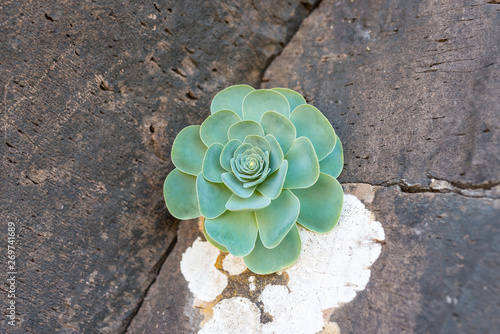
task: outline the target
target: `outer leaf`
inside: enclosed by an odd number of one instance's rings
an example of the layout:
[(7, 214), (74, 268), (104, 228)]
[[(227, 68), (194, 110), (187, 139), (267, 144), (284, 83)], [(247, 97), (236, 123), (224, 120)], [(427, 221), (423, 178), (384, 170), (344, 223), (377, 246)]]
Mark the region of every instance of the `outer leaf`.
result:
[(177, 168), (183, 172), (189, 174), (196, 176), (202, 169), (203, 160), (207, 148), (201, 139), (199, 134), (200, 126), (198, 125), (191, 125), (181, 130), (174, 141), (171, 155), (172, 161)]
[(274, 136), (277, 140), (281, 147), (284, 154), (288, 152), (292, 145), (296, 137), (296, 130), (292, 122), (286, 117), (276, 112), (272, 111), (268, 111), (262, 116), (261, 121), (261, 125), (266, 135), (270, 134)]
[(288, 168), (288, 160), (283, 160), (282, 164), (278, 170), (272, 174), (268, 176), (264, 182), (258, 186), (257, 190), (268, 198), (273, 199), (277, 198), (280, 194), (282, 190), (287, 172)]
[(293, 192), (298, 198), (301, 204), (299, 216), (297, 220), (301, 225), (312, 231), (319, 233), (328, 233), (337, 223), (341, 213), (343, 202), (343, 191), (341, 186), (336, 179), (329, 175), (320, 173), (318, 180), (314, 185), (306, 189), (294, 189)]
[(264, 132), (260, 124), (254, 121), (248, 120), (238, 122), (232, 125), (228, 130), (228, 136), (229, 140), (236, 139), (243, 141), (245, 137), (251, 135), (255, 135), (264, 136)]
[(300, 209), (300, 203), (297, 197), (289, 190), (284, 190), (279, 197), (271, 202), (269, 206), (255, 212), (261, 241), (266, 248), (274, 248), (282, 241), (294, 225), (299, 215)]
[(248, 198), (242, 198), (238, 196), (233, 194), (227, 203), (226, 206), (227, 209), (233, 211), (249, 211), (258, 210), (266, 207), (271, 204), (271, 200), (257, 192), (255, 192)]
[(205, 222), (206, 230), (211, 237), (218, 243), (223, 245), (227, 248), (229, 252), (235, 256), (246, 256), (253, 250), (257, 237), (258, 231), (257, 224), (255, 220), (255, 216), (253, 211), (245, 211), (237, 212), (227, 211), (223, 214), (215, 219), (207, 219)]
[(319, 162), (320, 166), (320, 171), (323, 173), (328, 174), (336, 178), (339, 176), (343, 168), (344, 161), (342, 144), (340, 140), (337, 135), (336, 144), (334, 150), (327, 156)]
[(227, 171), (231, 171), (231, 168), (230, 161), (233, 157), (234, 153), (236, 150), (242, 143), (240, 140), (234, 139), (232, 140), (226, 144), (220, 156), (220, 163), (223, 168)]
[(220, 162), (220, 156), (224, 146), (218, 143), (213, 143), (207, 150), (203, 162), (202, 171), (204, 176), (208, 181), (218, 183), (222, 183), (221, 174), (227, 171), (221, 167)]
[(269, 144), (271, 149), (270, 152), (270, 163), (271, 173), (277, 170), (281, 165), (283, 161), (283, 152), (278, 142), (274, 136), (272, 135), (266, 135), (266, 137), (265, 137)]
[(279, 245), (272, 249), (269, 249), (264, 246), (259, 238), (257, 238), (254, 250), (249, 255), (244, 257), (244, 261), (248, 268), (254, 273), (263, 275), (273, 273), (277, 271), (282, 270), (294, 264), (297, 260), (300, 254), (301, 248), (301, 243), (300, 238), (296, 224), (295, 224), (290, 231)]
[(290, 110), (292, 111), (298, 106), (303, 104), (307, 104), (307, 103), (303, 96), (298, 93), (297, 92), (290, 89), (284, 88), (273, 88), (271, 89), (280, 93), (285, 96), (285, 97), (288, 101), (290, 105)]
[(246, 137), (245, 136), (244, 143), (250, 144), (263, 150), (264, 151), (270, 151), (271, 147), (269, 143), (263, 136), (255, 135), (250, 135)]
[(228, 141), (227, 132), (230, 126), (237, 122), (241, 121), (241, 118), (234, 112), (230, 110), (220, 110), (208, 117), (202, 124), (200, 130), (200, 137), (207, 147), (215, 143), (219, 143), (225, 145)]
[(173, 216), (179, 219), (192, 219), (200, 216), (200, 212), (196, 192), (196, 177), (182, 172), (178, 169), (174, 169), (167, 177), (164, 183), (163, 191), (164, 193), (164, 198), (168, 209)]
[(312, 144), (306, 137), (299, 137), (294, 143), (285, 158), (288, 162), (288, 169), (284, 184), (284, 188), (306, 188), (316, 183), (319, 176), (319, 163)]
[(219, 216), (226, 211), (226, 204), (229, 199), (232, 195), (232, 193), (224, 184), (220, 183), (213, 183), (209, 182), (204, 178), (202, 172), (197, 176), (196, 183), (196, 190), (199, 203), (199, 207), (201, 215), (207, 218), (215, 218)]
[(286, 98), (281, 94), (275, 91), (266, 89), (261, 89), (250, 92), (243, 101), (243, 120), (253, 120), (257, 122), (260, 122), (262, 115), (266, 112), (271, 110), (280, 113), (288, 118), (290, 115), (290, 106)]
[(210, 236), (206, 230), (205, 224), (205, 220), (203, 223), (203, 233), (208, 242), (210, 243), (221, 251), (227, 253), (228, 251), (226, 247), (218, 243)]
[(253, 193), (256, 187), (245, 188), (242, 183), (242, 182), (238, 180), (234, 174), (230, 172), (229, 172), (222, 174), (222, 179), (225, 185), (234, 193), (240, 197), (245, 198), (246, 198), (250, 197)]
[(242, 102), (245, 97), (249, 92), (254, 91), (253, 87), (246, 85), (235, 85), (227, 88), (221, 91), (216, 95), (212, 101), (211, 108), (211, 113), (213, 114), (220, 110), (230, 110), (234, 111), (237, 115), (243, 118), (242, 109)]
[(311, 140), (319, 160), (321, 160), (329, 154), (334, 149), (336, 138), (335, 131), (326, 117), (316, 108), (310, 105), (301, 105), (295, 109), (290, 117), (290, 119), (295, 126), (298, 137), (304, 136)]

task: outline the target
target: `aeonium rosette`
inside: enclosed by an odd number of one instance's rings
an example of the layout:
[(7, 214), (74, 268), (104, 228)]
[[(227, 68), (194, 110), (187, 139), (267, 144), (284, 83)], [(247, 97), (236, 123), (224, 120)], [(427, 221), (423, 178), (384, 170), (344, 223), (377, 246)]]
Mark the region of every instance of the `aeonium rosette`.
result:
[(211, 105), (211, 115), (202, 124), (189, 126), (180, 131), (173, 144), (171, 158), (176, 167), (167, 177), (164, 184), (164, 195), (167, 206), (172, 215), (180, 219), (190, 219), (204, 216), (204, 233), (208, 241), (221, 250), (243, 258), (248, 268), (257, 274), (267, 274), (281, 270), (295, 263), (300, 254), (301, 242), (296, 223), (316, 233), (326, 233), (335, 226), (340, 216), (343, 200), (343, 191), (336, 179), (343, 168), (343, 153), (341, 143), (328, 120), (318, 109), (306, 103), (305, 99), (295, 91), (283, 88), (263, 89), (256, 90), (246, 85), (236, 85), (224, 89), (215, 96)]

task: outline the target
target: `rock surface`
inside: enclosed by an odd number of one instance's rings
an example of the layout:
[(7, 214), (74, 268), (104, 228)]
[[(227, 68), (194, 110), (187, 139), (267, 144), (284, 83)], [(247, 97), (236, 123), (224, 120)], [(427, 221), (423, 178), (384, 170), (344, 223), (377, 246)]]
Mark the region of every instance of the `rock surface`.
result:
[(185, 333), (195, 333), (199, 330), (200, 324), (204, 318), (198, 309), (193, 307), (194, 297), (190, 291), (187, 283), (180, 270), (180, 264), (183, 254), (187, 248), (191, 246), (196, 238), (202, 237), (202, 233), (198, 226), (198, 220), (183, 221), (179, 225), (177, 243), (165, 262), (157, 278), (151, 287), (138, 312), (128, 327), (127, 332), (131, 334), (140, 333), (176, 333), (180, 334)]
[(411, 186), (416, 190), (429, 188), (432, 179), (445, 180), (460, 188), (489, 188), (500, 183), (500, 130), (500, 44), (499, 5), (484, 0), (452, 1), (362, 0), (346, 1), (322, 1), (320, 7), (311, 14), (279, 57), (271, 65), (264, 75), (264, 87), (285, 86), (297, 90), (327, 115), (344, 144), (345, 168), (340, 181), (388, 185), (396, 183)]
[[(199, 124), (208, 114), (209, 101), (220, 88), (241, 82), (264, 87), (284, 86), (300, 91), (330, 119), (344, 145), (345, 165), (340, 181), (365, 200), (384, 227), (386, 238), (380, 258), (375, 262), (367, 289), (331, 315), (332, 326), (344, 333), (495, 333), (500, 331), (498, 273), (500, 193), (500, 6), (497, 1), (373, 0), (324, 0), (295, 32), (315, 1), (185, 1), (89, 2), (5, 2), (0, 7), (2, 113), (0, 118), (4, 144), (0, 145), (1, 184), (0, 207), (3, 222), (16, 222), (18, 281), (17, 304), (18, 326), (13, 329), (0, 324), (0, 332), (25, 333), (118, 333), (195, 333), (204, 316), (192, 307), (193, 302), (179, 269), (180, 256), (199, 234), (195, 221), (182, 223), (177, 233), (177, 221), (168, 215), (161, 193), (162, 182), (171, 169), (170, 150), (175, 135), (186, 125)], [(264, 75), (263, 70), (279, 54)], [(270, 321), (264, 313), (260, 321)]]
[(332, 314), (331, 318), (345, 333), (495, 333), (499, 331), (500, 294), (496, 282), (500, 268), (497, 257), (500, 234), (500, 188), (500, 98), (500, 45), (499, 4), (490, 1), (361, 1), (324, 1), (306, 20), (282, 53), (271, 65), (264, 75), (264, 87), (285, 86), (298, 90), (328, 116), (344, 144), (345, 166), (340, 182), (364, 182), (366, 187), (384, 185), (368, 193), (374, 200), (371, 206), (386, 233), (386, 241), (379, 259), (372, 268), (372, 278), (367, 288), (353, 301)]
[[(18, 326), (8, 332), (117, 333), (126, 329), (174, 243), (178, 223), (167, 214), (162, 195), (162, 182), (171, 169), (170, 150), (175, 135), (188, 124), (199, 124), (209, 113), (209, 101), (217, 91), (231, 84), (242, 82), (258, 86), (265, 67), (281, 50), (313, 5), (313, 1), (244, 2), (240, 1), (189, 1), (165, 1), (71, 1), (5, 2), (0, 5), (1, 57), (0, 76), (2, 95), (0, 120), (3, 143), (0, 147), (1, 184), (0, 207), (3, 222), (14, 221), (17, 227), (18, 302), (17, 307)], [(6, 323), (2, 321), (0, 332), (6, 332)], [(5, 271), (0, 275), (5, 282)]]
[(500, 210), (500, 199), (470, 198), (456, 194), (404, 193), (396, 186), (386, 187), (377, 187), (372, 206), (378, 220), (383, 224), (386, 236), (381, 255), (371, 268), (372, 272), (370, 282), (365, 290), (359, 293), (355, 300), (334, 311), (330, 319), (338, 324), (343, 333), (496, 333), (500, 327), (500, 321), (496, 315), (500, 312), (500, 288), (497, 282), (500, 265), (498, 258), (500, 234), (500, 224), (498, 217)]

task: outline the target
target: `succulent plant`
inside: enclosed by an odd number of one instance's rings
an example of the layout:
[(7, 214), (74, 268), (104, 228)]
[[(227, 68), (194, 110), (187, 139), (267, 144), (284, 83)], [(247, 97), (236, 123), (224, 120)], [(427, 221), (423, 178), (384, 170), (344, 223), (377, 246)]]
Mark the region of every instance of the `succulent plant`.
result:
[(317, 108), (308, 104), (299, 93), (286, 88), (256, 89), (246, 85), (235, 85), (220, 91), (214, 98), (211, 105), (211, 114), (201, 125), (191, 125), (180, 131), (173, 144), (171, 158), (176, 167), (167, 177), (164, 184), (164, 193), (166, 204), (171, 214), (178, 219), (191, 219), (204, 216), (204, 233), (208, 241), (221, 250), (243, 258), (248, 268), (258, 274), (269, 274), (283, 269), (295, 263), (301, 251), (301, 242), (296, 223), (319, 234), (329, 232), (336, 224), (340, 216), (343, 200), (343, 191), (337, 180), (343, 166), (343, 153), (341, 143), (328, 120)]

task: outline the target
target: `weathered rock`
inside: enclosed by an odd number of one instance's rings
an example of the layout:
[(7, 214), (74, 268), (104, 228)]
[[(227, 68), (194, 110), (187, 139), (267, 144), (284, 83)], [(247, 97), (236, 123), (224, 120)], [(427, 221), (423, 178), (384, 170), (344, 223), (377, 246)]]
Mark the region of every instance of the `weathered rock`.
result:
[(168, 257), (154, 283), (151, 287), (138, 312), (128, 327), (127, 332), (132, 334), (139, 333), (194, 333), (199, 330), (199, 326), (203, 318), (202, 314), (192, 306), (194, 298), (188, 288), (187, 283), (180, 271), (180, 264), (184, 251), (190, 246), (197, 237), (202, 237), (202, 233), (198, 225), (198, 220), (193, 220), (180, 223), (177, 236), (177, 242), (173, 250)]
[(360, 292), (354, 301), (345, 305), (333, 313), (331, 319), (338, 323), (343, 333), (496, 333), (500, 328), (500, 320), (497, 315), (500, 311), (500, 288), (497, 283), (500, 264), (498, 258), (500, 235), (500, 223), (498, 216), (500, 209), (500, 200), (471, 198), (454, 194), (410, 194), (401, 192), (397, 186), (379, 188), (376, 192), (372, 206), (379, 221), (383, 223), (386, 239), (380, 257), (371, 268), (372, 274), (366, 290)]
[(175, 237), (176, 221), (169, 217), (162, 198), (162, 182), (172, 167), (169, 157), (173, 138), (187, 124), (199, 124), (209, 113), (208, 104), (215, 92), (228, 85), (241, 82), (257, 85), (264, 69), (272, 58), (279, 53), (310, 9), (313, 1), (246, 2), (238, 1), (190, 1), (135, 1), (127, 4), (107, 1), (78, 2), (72, 1), (10, 2), (1, 5), (1, 63), (2, 111), (0, 118), (2, 126), (0, 211), (4, 222), (13, 221), (17, 224), (18, 325), (13, 332), (50, 333), (54, 332), (105, 333), (123, 331), (135, 313), (147, 289), (154, 279)]
[(497, 333), (500, 329), (498, 317), (500, 300), (497, 282), (500, 264), (497, 258), (500, 235), (500, 203), (498, 194), (500, 179), (500, 82), (499, 59), (500, 32), (498, 3), (490, 1), (402, 1), (362, 0), (358, 1), (325, 1), (309, 16), (280, 56), (276, 58), (264, 76), (264, 87), (286, 86), (300, 91), (330, 119), (344, 144), (345, 166), (340, 181), (385, 185), (376, 192), (372, 208), (385, 230), (386, 240), (381, 256), (374, 266), (370, 284), (355, 300), (333, 313), (331, 320), (337, 322), (343, 333)]
[(445, 180), (461, 188), (487, 188), (500, 183), (500, 98), (500, 43), (499, 6), (493, 2), (471, 0), (463, 1), (458, 5), (456, 1), (410, 1), (360, 0), (356, 1), (323, 1), (318, 9), (304, 21), (300, 29), (278, 58), (271, 65), (264, 77), (265, 87), (284, 86), (300, 91), (331, 120), (344, 145), (346, 167), (340, 179), (345, 182), (367, 182), (373, 184), (389, 184), (398, 183), (413, 186), (415, 190), (428, 187), (432, 179)]

